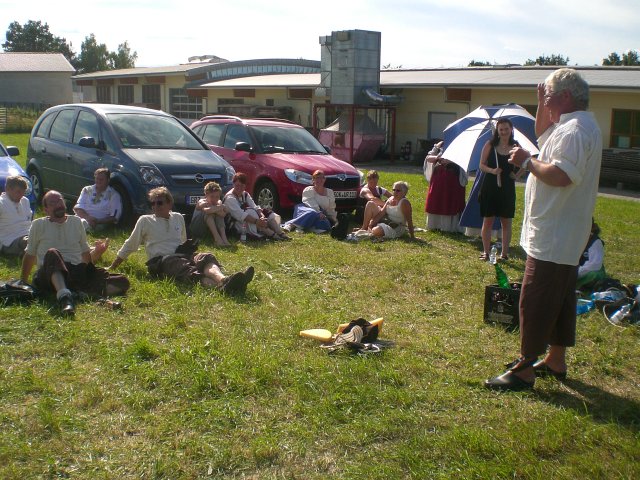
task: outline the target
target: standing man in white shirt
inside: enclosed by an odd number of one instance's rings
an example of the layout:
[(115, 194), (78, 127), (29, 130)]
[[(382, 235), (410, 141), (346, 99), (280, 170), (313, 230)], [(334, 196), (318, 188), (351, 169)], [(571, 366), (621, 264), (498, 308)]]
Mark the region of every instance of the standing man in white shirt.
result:
[(33, 215), (29, 201), (24, 195), (28, 187), (27, 181), (22, 176), (7, 176), (5, 184), (5, 191), (0, 196), (0, 253), (9, 256), (19, 256), (23, 255), (27, 244), (28, 233)]
[[(589, 100), (589, 86), (575, 69), (563, 68), (552, 72), (538, 88), (538, 108), (536, 116), (536, 131), (541, 152), (537, 159), (532, 159), (530, 153), (519, 147), (512, 149), (509, 162), (530, 172), (525, 191), (525, 209), (520, 242), (527, 255), (520, 300), (520, 358), (509, 364), (506, 373), (485, 382), (486, 387), (497, 390), (520, 390), (534, 387), (535, 376), (551, 376), (562, 380), (567, 376), (566, 348), (575, 345), (576, 315), (576, 283), (579, 259), (589, 237), (597, 193), (602, 155), (602, 135), (593, 114), (587, 111)], [(546, 354), (541, 361), (536, 360), (541, 354)]]

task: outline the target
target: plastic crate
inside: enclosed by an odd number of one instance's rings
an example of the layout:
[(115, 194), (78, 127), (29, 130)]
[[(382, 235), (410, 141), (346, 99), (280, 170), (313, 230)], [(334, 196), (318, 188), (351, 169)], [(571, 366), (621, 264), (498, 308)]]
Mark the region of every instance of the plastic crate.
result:
[(485, 287), (484, 315), (484, 321), (489, 323), (499, 324), (509, 328), (519, 328), (519, 303), (521, 287), (521, 283), (511, 283), (511, 289), (502, 288), (497, 285), (489, 285)]

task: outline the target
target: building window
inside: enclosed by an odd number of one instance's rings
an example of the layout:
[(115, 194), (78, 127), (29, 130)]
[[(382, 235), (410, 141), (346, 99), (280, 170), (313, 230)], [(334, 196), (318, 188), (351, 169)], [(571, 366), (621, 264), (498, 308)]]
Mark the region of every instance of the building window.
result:
[(142, 99), (143, 103), (145, 103), (147, 107), (155, 109), (161, 109), (161, 104), (160, 85), (142, 85)]
[(255, 89), (233, 89), (234, 93), (234, 97), (243, 98), (254, 98), (255, 96)]
[(612, 112), (612, 122), (610, 146), (614, 148), (629, 148), (640, 147), (640, 111), (636, 110), (630, 110), (614, 109)]
[(118, 104), (125, 105), (129, 105), (134, 103), (134, 89), (133, 85), (119, 85), (118, 88)]
[(96, 89), (96, 94), (97, 98), (96, 99), (98, 103), (111, 103), (111, 86), (107, 85), (103, 85), (101, 86), (97, 86)]
[(179, 118), (184, 119), (200, 119), (203, 115), (203, 102), (202, 97), (189, 96), (186, 89), (180, 88), (169, 88), (170, 102), (170, 113)]

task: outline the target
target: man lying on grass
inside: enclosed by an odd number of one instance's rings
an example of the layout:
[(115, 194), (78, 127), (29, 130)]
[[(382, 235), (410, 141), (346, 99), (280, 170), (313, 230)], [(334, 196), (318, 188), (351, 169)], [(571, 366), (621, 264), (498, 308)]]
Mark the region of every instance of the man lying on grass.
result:
[(245, 271), (226, 276), (222, 273), (220, 264), (212, 253), (180, 253), (179, 247), (186, 242), (187, 238), (184, 218), (181, 214), (172, 211), (173, 198), (167, 187), (158, 187), (149, 192), (149, 199), (153, 214), (140, 216), (132, 233), (117, 253), (117, 256), (109, 268), (114, 270), (132, 253), (138, 250), (139, 245), (144, 244), (148, 260), (146, 264), (151, 275), (170, 277), (185, 283), (199, 283), (206, 287), (216, 288), (227, 294), (243, 293), (253, 277), (254, 269), (251, 265)]

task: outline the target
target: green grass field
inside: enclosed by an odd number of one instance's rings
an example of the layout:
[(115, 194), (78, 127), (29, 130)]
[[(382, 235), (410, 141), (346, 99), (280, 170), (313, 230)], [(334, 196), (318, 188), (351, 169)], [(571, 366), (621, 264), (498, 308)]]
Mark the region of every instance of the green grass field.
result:
[[(27, 306), (0, 308), (0, 479), (85, 478), (405, 479), (575, 479), (640, 479), (640, 328), (613, 328), (598, 311), (578, 317), (578, 345), (569, 352), (569, 380), (539, 379), (533, 392), (498, 394), (482, 388), (483, 380), (500, 372), (518, 354), (518, 334), (483, 322), (484, 287), (494, 281), (493, 267), (477, 260), (480, 242), (457, 235), (421, 231), (418, 242), (349, 243), (334, 241), (329, 236), (293, 233), (293, 242), (250, 243), (221, 251), (207, 242), (200, 248), (214, 251), (229, 272), (254, 264), (257, 274), (244, 297), (230, 299), (212, 291), (147, 280), (144, 251), (136, 253), (120, 268), (133, 282), (121, 312), (90, 303), (80, 304), (74, 319), (61, 318), (46, 300)], [(639, 283), (640, 202), (599, 197), (595, 213), (606, 245), (606, 270), (625, 283)], [(314, 341), (298, 337), (299, 330), (316, 327), (334, 330), (338, 324), (358, 317), (386, 319), (381, 337), (396, 344), (378, 356), (329, 355)], [(381, 184), (387, 186), (399, 178), (410, 182), (415, 224), (423, 226), (425, 181), (419, 174), (381, 172)], [(525, 257), (518, 246), (504, 269), (513, 281), (522, 276)], [(16, 260), (0, 259), (0, 279), (18, 277), (20, 268)], [(103, 264), (109, 264), (129, 232), (115, 231)], [(523, 190), (519, 186), (514, 238), (520, 236)], [(22, 137), (1, 136), (0, 141), (26, 149)]]

